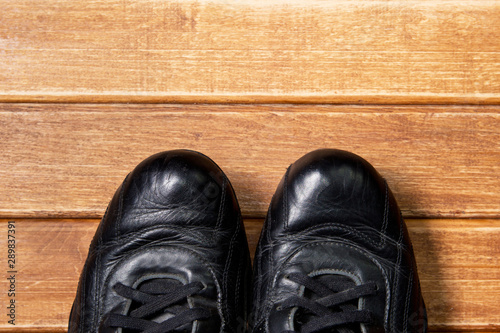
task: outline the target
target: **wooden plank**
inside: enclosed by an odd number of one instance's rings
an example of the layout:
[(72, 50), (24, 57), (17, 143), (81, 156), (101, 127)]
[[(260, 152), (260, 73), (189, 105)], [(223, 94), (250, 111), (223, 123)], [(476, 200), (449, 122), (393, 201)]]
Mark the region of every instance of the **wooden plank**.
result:
[(94, 218), (102, 215), (107, 204), (127, 173), (145, 158), (154, 153), (168, 149), (189, 148), (203, 152), (216, 161), (228, 175), (240, 200), (244, 217), (264, 217), (272, 195), (287, 166), (309, 151), (325, 147), (349, 150), (366, 158), (386, 177), (406, 217), (500, 217), (500, 108), (496, 106), (470, 107), (413, 106), (389, 107), (378, 106), (182, 105), (132, 105), (4, 104), (0, 106), (0, 180), (0, 217), (77, 217)]
[(0, 101), (135, 102), (253, 102), (380, 103), (500, 103), (500, 6), (498, 1), (482, 0), (449, 1), (445, 0), (378, 1), (364, 0), (345, 1), (217, 0), (158, 1), (154, 0), (93, 0), (85, 1), (47, 0), (42, 2), (27, 0), (0, 0)]
[[(415, 250), (422, 287), (429, 314), (429, 323), (433, 331), (457, 330), (462, 331), (500, 331), (500, 251), (500, 220), (409, 220), (408, 224)], [(16, 282), (17, 322), (15, 329), (6, 324), (5, 320), (0, 322), (0, 332), (21, 332), (27, 330), (41, 332), (63, 332), (66, 326), (69, 312), (76, 291), (77, 281), (85, 259), (90, 241), (97, 226), (97, 220), (16, 220), (17, 251), (17, 278)], [(252, 254), (254, 253), (263, 220), (246, 220), (246, 227)], [(0, 248), (6, 248), (6, 220), (2, 220)], [(1, 290), (7, 290), (7, 280), (2, 278), (0, 285)], [(1, 296), (3, 310), (5, 309), (6, 293)]]
[(498, 241), (500, 234), (500, 220), (413, 220), (407, 222), (413, 244), (421, 280), (421, 284), (429, 315), (429, 322), (435, 330), (459, 329), (468, 326), (478, 326), (473, 330), (500, 330), (500, 308), (497, 303), (500, 296), (500, 245)]

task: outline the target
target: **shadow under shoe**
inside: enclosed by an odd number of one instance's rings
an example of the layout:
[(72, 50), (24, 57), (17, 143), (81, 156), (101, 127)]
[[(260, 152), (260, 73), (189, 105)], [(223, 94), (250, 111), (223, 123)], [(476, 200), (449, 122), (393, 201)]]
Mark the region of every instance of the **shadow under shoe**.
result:
[(235, 194), (226, 176), (214, 162), (202, 154), (184, 150), (162, 152), (150, 157), (141, 163), (129, 174), (112, 199), (91, 243), (87, 260), (81, 276), (69, 323), (69, 332), (147, 332), (235, 332), (246, 320), (247, 307), (250, 301), (250, 284), (251, 268), (245, 232)]

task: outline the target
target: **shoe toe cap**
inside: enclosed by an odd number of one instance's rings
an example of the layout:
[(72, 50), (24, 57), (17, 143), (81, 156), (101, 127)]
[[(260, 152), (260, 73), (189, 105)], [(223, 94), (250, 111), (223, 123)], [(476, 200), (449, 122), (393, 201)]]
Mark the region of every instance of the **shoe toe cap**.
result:
[(357, 155), (342, 150), (322, 149), (307, 154), (292, 164), (280, 185), (282, 191), (277, 191), (278, 195), (273, 201), (273, 211), (280, 216), (280, 220), (284, 221), (284, 229), (292, 231), (302, 230), (327, 223), (334, 223), (355, 226), (360, 226), (380, 229), (387, 217), (389, 206), (389, 190), (384, 180), (368, 162)]
[(232, 214), (237, 213), (237, 203), (230, 185), (221, 169), (211, 160), (204, 155), (196, 152), (184, 150), (176, 150), (159, 153), (148, 158), (138, 165), (126, 179), (116, 194), (110, 206), (110, 210), (114, 209), (112, 220), (116, 223), (121, 234), (152, 226), (168, 224), (173, 225), (197, 225), (207, 227), (213, 227), (217, 225), (221, 210), (229, 209)]

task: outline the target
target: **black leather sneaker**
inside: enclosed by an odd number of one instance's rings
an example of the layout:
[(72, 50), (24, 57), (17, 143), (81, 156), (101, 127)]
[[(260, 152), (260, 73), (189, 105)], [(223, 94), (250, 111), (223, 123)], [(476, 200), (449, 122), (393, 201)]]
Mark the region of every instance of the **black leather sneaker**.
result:
[(391, 332), (426, 332), (427, 328), (425, 307), (421, 294), (414, 256), (407, 230), (396, 202), (385, 181), (368, 162), (349, 152), (325, 149), (309, 153), (290, 166), (280, 184), (273, 198), (257, 249), (254, 264), (254, 281), (253, 332), (269, 332), (273, 333), (292, 332), (348, 332), (352, 333)]
[(180, 332), (199, 333), (222, 332), (243, 332), (246, 327), (246, 314), (251, 295), (251, 267), (245, 232), (236, 198), (229, 181), (219, 167), (204, 155), (192, 151), (176, 150), (157, 154), (143, 161), (125, 180), (112, 199), (91, 243), (87, 260), (81, 276), (69, 323), (69, 333), (109, 332), (126, 333), (138, 332), (151, 333)]

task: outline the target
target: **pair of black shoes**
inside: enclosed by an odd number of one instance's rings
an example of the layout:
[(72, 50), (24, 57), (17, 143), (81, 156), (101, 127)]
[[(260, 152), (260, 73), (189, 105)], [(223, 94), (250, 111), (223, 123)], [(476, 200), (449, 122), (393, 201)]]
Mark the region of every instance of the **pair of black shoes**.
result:
[(253, 277), (246, 237), (236, 197), (229, 180), (217, 165), (204, 155), (192, 151), (178, 150), (157, 154), (145, 160), (129, 174), (112, 199), (91, 244), (71, 313), (69, 325), (69, 333), (107, 332), (136, 333), (187, 332), (191, 333), (240, 332), (347, 332), (351, 333), (386, 332), (427, 332), (425, 306), (422, 297), (411, 243), (397, 204), (385, 181), (368, 162), (353, 154), (338, 150), (318, 150), (307, 154), (289, 167), (272, 200), (255, 256)]

